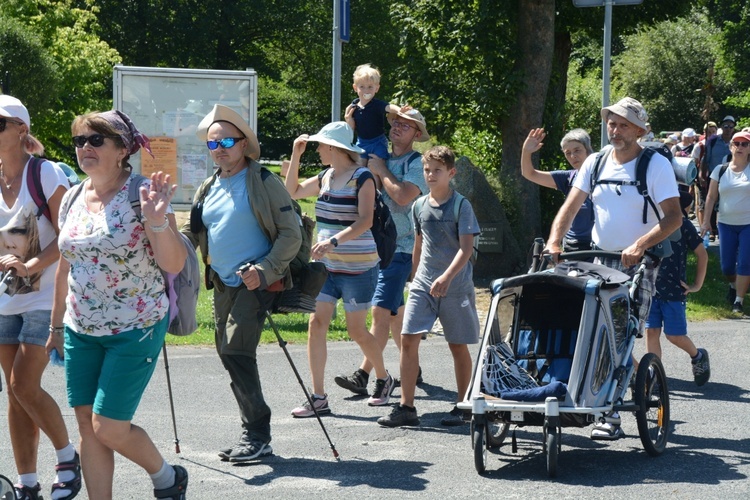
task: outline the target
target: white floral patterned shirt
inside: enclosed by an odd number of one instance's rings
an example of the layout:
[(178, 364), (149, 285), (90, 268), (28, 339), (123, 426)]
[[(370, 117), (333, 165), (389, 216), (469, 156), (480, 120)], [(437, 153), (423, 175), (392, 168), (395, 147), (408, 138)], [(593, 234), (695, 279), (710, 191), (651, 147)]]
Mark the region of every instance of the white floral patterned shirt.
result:
[[(86, 206), (84, 189), (73, 201), (67, 213), (60, 213), (59, 225), (60, 231), (58, 240), (61, 254), (70, 264), (69, 285), (64, 322), (79, 334), (98, 336), (116, 335), (120, 332), (151, 327), (158, 322), (167, 314), (169, 305), (163, 278), (144, 230), (128, 200), (128, 191), (132, 176), (106, 206), (103, 212), (91, 213)], [(69, 195), (76, 190), (72, 189), (64, 197), (61, 206), (65, 206)]]

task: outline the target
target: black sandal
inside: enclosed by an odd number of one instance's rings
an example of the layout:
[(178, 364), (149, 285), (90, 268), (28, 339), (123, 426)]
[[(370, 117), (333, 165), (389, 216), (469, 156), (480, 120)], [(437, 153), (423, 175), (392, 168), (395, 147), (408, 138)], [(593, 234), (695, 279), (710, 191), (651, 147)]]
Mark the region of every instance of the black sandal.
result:
[(76, 497), (80, 491), (82, 484), (80, 461), (79, 454), (76, 452), (73, 460), (59, 463), (55, 466), (56, 472), (65, 471), (71, 471), (75, 474), (74, 478), (68, 481), (54, 483), (51, 488), (52, 493), (58, 490), (67, 490), (72, 492), (66, 496), (61, 498), (60, 500), (70, 500)]
[(168, 488), (160, 489), (154, 489), (154, 494), (155, 498), (160, 499), (181, 500), (185, 500), (185, 494), (188, 484), (188, 473), (186, 469), (179, 465), (174, 465), (172, 466), (175, 471), (175, 481), (174, 485)]

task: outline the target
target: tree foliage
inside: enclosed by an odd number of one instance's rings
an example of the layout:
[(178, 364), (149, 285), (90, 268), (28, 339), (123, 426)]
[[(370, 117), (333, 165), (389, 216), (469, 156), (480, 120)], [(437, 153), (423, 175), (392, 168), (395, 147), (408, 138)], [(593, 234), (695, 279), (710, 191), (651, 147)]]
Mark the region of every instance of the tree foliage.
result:
[[(617, 58), (613, 67), (613, 80), (617, 82), (615, 95), (621, 97), (625, 95), (637, 97), (646, 107), (653, 130), (680, 130), (689, 126), (700, 130), (703, 121), (701, 114), (706, 96), (702, 91), (705, 85), (707, 75), (714, 66), (717, 56), (715, 49), (718, 45), (718, 31), (707, 19), (706, 15), (696, 11), (689, 16), (659, 23), (644, 28), (624, 38), (625, 49)], [(669, 39), (669, 47), (663, 50), (659, 44)]]
[[(70, 125), (75, 115), (96, 109), (111, 109), (112, 67), (120, 61), (117, 52), (100, 39), (97, 33), (99, 28), (93, 0), (78, 2), (71, 0), (8, 0), (2, 8), (6, 15), (12, 13), (22, 26), (24, 31), (37, 35), (44, 52), (38, 59), (54, 61), (54, 71), (51, 75), (31, 74), (26, 78), (15, 77), (12, 90), (29, 108), (34, 122), (34, 133), (46, 147), (46, 156), (73, 164), (73, 149), (70, 143)], [(15, 61), (16, 71), (22, 70), (37, 58), (23, 54), (23, 59)]]

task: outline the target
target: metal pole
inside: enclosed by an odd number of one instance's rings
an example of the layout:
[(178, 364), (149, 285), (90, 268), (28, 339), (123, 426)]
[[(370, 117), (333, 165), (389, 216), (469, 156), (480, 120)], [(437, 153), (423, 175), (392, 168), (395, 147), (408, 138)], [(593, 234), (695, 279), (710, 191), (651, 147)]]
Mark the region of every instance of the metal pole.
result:
[[(604, 49), (602, 82), (602, 108), (609, 106), (610, 92), (610, 69), (611, 47), (612, 8), (614, 4), (614, 0), (605, 0), (604, 4), (605, 8), (604, 41)], [(608, 144), (608, 140), (606, 122), (602, 121), (601, 132), (601, 146), (602, 148)]]
[(340, 16), (340, 0), (333, 0), (333, 35), (332, 39), (333, 45), (332, 76), (332, 88), (331, 121), (341, 121), (341, 115), (340, 96), (341, 92), (341, 55), (342, 43), (339, 36), (339, 30), (341, 21)]

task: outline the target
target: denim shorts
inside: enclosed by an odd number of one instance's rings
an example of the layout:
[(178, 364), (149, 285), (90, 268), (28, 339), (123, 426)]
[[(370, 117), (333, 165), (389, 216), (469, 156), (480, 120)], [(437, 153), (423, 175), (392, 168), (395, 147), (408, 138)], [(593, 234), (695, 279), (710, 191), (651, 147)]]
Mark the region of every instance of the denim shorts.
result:
[(687, 335), (686, 302), (682, 301), (664, 301), (653, 297), (648, 318), (645, 325), (646, 328), (663, 328), (664, 335), (676, 336)]
[(397, 252), (388, 267), (379, 271), (378, 276), (378, 280), (374, 295), (372, 299), (373, 305), (390, 310), (392, 316), (397, 315), (399, 308), (405, 304), (404, 299), (404, 288), (407, 280), (411, 273), (412, 267), (412, 253)]
[(378, 277), (378, 271), (379, 267), (377, 265), (366, 271), (355, 275), (340, 273), (329, 273), (327, 279), (322, 288), (316, 300), (322, 302), (330, 302), (335, 304), (340, 299), (342, 299), (345, 312), (354, 312), (370, 308)]
[(373, 154), (385, 160), (389, 159), (388, 148), (388, 141), (384, 133), (374, 138), (368, 139), (358, 138), (357, 143), (358, 146), (365, 150), (365, 153), (361, 155), (362, 158), (369, 159), (369, 155)]
[(34, 310), (18, 314), (8, 315), (0, 315), (0, 344), (18, 344), (22, 343), (27, 344), (36, 345), (44, 347), (49, 337), (49, 329), (51, 310)]
[(157, 324), (145, 329), (135, 329), (108, 336), (94, 336), (78, 334), (66, 326), (65, 331), (65, 366), (68, 402), (71, 407), (92, 405), (94, 413), (116, 420), (130, 421), (135, 413), (143, 394), (156, 366), (159, 354), (163, 345), (168, 323), (168, 315)]

